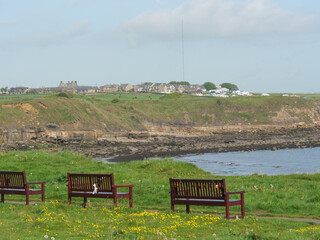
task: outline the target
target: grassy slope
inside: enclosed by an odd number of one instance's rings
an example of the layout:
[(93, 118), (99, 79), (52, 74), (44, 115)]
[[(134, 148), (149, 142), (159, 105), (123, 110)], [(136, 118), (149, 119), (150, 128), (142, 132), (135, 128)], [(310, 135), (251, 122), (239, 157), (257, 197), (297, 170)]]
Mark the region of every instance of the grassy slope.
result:
[[(104, 235), (111, 239), (136, 239), (140, 236), (146, 239), (161, 239), (167, 238), (187, 239), (192, 238), (211, 239), (213, 234), (217, 234), (217, 239), (302, 239), (312, 239), (314, 233), (317, 240), (320, 236), (320, 228), (317, 226), (311, 229), (309, 224), (282, 220), (257, 220), (251, 216), (257, 211), (263, 211), (265, 215), (297, 217), (313, 217), (318, 218), (320, 214), (320, 194), (318, 190), (320, 179), (320, 174), (309, 175), (305, 174), (284, 176), (261, 176), (255, 175), (238, 177), (230, 176), (226, 177), (228, 191), (246, 190), (245, 198), (247, 218), (243, 221), (227, 221), (213, 215), (204, 215), (200, 213), (209, 213), (224, 214), (224, 209), (218, 207), (212, 208), (191, 206), (192, 215), (184, 215), (185, 207), (177, 206), (177, 213), (172, 214), (170, 210), (169, 188), (168, 177), (187, 178), (221, 178), (217, 176), (213, 176), (189, 164), (170, 160), (152, 160), (115, 164), (105, 164), (94, 161), (81, 155), (77, 155), (66, 152), (54, 154), (39, 152), (12, 152), (7, 154), (2, 153), (0, 160), (1, 169), (8, 170), (26, 170), (28, 181), (46, 181), (46, 204), (41, 204), (39, 196), (32, 196), (32, 201), (38, 202), (38, 206), (31, 206), (4, 204), (0, 204), (0, 226), (4, 232), (5, 239), (34, 239), (39, 239), (46, 234), (57, 237), (56, 239), (85, 239), (100, 238)], [(134, 184), (134, 210), (127, 209), (128, 204), (127, 200), (120, 201), (121, 208), (113, 210), (112, 200), (106, 199), (90, 199), (89, 208), (83, 211), (80, 206), (83, 200), (79, 198), (73, 198), (73, 203), (70, 207), (67, 203), (66, 172), (103, 173), (114, 172), (116, 184)], [(24, 197), (15, 195), (6, 196), (6, 200), (15, 201), (24, 201)], [(232, 214), (238, 214), (240, 209), (233, 207)], [(156, 231), (160, 231), (163, 235), (159, 235)]]
[[(0, 104), (30, 103), (40, 114), (34, 114), (24, 111), (20, 107), (12, 108), (0, 108), (0, 125), (3, 127), (40, 126), (44, 126), (49, 123), (57, 124), (63, 129), (71, 129), (106, 128), (112, 131), (117, 130), (145, 130), (144, 121), (160, 124), (181, 126), (185, 125), (194, 126), (223, 125), (227, 124), (231, 125), (244, 124), (272, 124), (271, 118), (276, 116), (276, 112), (283, 108), (287, 109), (288, 114), (292, 117), (297, 117), (297, 122), (304, 122), (309, 123), (313, 120), (304, 112), (297, 113), (292, 109), (312, 109), (315, 119), (319, 119), (319, 115), (314, 109), (317, 102), (301, 98), (275, 96), (265, 97), (236, 97), (224, 99), (216, 98), (195, 97), (188, 95), (183, 95), (178, 98), (170, 98), (162, 97), (158, 94), (102, 94), (85, 96), (76, 95), (72, 98), (60, 98), (51, 96), (16, 98), (6, 98), (0, 99)], [(116, 103), (111, 103), (114, 98), (121, 100)], [(47, 108), (41, 107), (43, 103)]]

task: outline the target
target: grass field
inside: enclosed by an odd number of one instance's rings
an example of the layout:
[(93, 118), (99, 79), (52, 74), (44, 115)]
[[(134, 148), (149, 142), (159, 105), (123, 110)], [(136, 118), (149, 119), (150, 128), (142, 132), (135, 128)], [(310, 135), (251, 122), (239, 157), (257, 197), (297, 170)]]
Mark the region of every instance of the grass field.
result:
[[(106, 129), (110, 131), (129, 130), (137, 131), (146, 130), (146, 123), (168, 126), (204, 126), (241, 125), (277, 124), (281, 123), (285, 125), (289, 123), (298, 122), (312, 123), (320, 117), (317, 108), (317, 101), (295, 97), (285, 97), (278, 95), (266, 97), (259, 96), (245, 97), (234, 97), (225, 99), (208, 97), (197, 97), (186, 94), (161, 95), (161, 94), (112, 93), (108, 94), (80, 95), (75, 93), (71, 98), (54, 95), (42, 95), (0, 96), (0, 125), (4, 128), (35, 127), (33, 126), (45, 127), (48, 123), (58, 125), (61, 130)], [(282, 118), (277, 119), (279, 111)]]
[[(245, 190), (245, 204), (247, 217), (243, 220), (235, 220), (227, 221), (224, 216), (225, 209), (217, 207), (199, 207), (191, 206), (191, 214), (185, 214), (185, 207), (178, 206), (175, 213), (170, 212), (169, 183), (168, 177), (185, 178), (222, 178), (203, 171), (190, 164), (174, 161), (170, 159), (135, 161), (127, 163), (109, 164), (98, 162), (80, 155), (68, 152), (54, 153), (33, 151), (29, 152), (12, 152), (0, 154), (0, 162), (1, 170), (26, 171), (28, 181), (46, 181), (46, 203), (41, 203), (40, 196), (32, 196), (30, 201), (37, 204), (27, 206), (18, 203), (26, 201), (23, 196), (11, 195), (5, 195), (5, 204), (0, 204), (0, 219), (1, 239), (68, 239), (320, 239), (320, 226), (304, 222), (271, 218), (260, 219), (256, 216), (279, 216), (320, 219), (320, 195), (319, 190), (320, 174), (309, 175), (307, 174), (283, 176), (268, 176), (262, 175), (240, 176), (226, 176), (227, 187), (229, 191)], [(83, 198), (73, 198), (71, 206), (67, 202), (67, 172), (94, 173), (114, 173), (116, 184), (134, 184), (134, 209), (128, 209), (128, 199), (120, 200), (118, 208), (114, 208), (111, 199), (89, 199), (88, 208), (82, 208)], [(231, 214), (240, 214), (239, 207), (233, 207)]]

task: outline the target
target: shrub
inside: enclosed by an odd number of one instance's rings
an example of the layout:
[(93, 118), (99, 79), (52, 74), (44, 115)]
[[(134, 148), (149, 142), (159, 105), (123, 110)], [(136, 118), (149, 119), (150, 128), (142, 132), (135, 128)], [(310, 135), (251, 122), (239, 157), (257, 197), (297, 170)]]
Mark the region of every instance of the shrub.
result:
[(61, 92), (56, 95), (58, 97), (72, 98), (73, 96), (71, 92)]
[(120, 100), (117, 98), (114, 99), (110, 102), (114, 103), (118, 103)]

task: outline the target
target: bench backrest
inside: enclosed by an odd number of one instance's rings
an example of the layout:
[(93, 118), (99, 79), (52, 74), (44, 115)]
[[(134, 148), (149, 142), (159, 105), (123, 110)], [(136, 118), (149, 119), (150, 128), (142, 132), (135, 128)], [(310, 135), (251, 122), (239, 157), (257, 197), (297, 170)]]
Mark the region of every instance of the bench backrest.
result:
[(94, 189), (93, 184), (96, 184), (96, 188), (97, 187), (99, 192), (112, 192), (112, 188), (114, 184), (114, 181), (113, 174), (88, 174), (72, 173), (68, 173), (68, 187), (70, 191), (93, 191)]
[(26, 177), (26, 175), (24, 171), (20, 172), (10, 171), (0, 171), (0, 188), (8, 188), (21, 189), (25, 189)]
[(207, 179), (174, 179), (170, 178), (171, 198), (183, 198), (206, 199), (224, 199), (224, 192), (226, 192), (225, 179), (215, 180), (216, 179), (211, 180)]

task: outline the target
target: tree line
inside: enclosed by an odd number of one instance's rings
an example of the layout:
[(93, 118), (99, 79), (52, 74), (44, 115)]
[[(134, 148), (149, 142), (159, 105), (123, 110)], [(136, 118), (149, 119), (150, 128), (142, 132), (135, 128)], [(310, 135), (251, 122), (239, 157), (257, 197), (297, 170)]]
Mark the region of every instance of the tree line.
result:
[[(234, 84), (230, 83), (222, 83), (220, 86), (227, 89), (231, 92), (238, 90), (239, 90), (238, 86)], [(208, 91), (217, 89), (217, 87), (214, 83), (210, 82), (205, 82), (205, 83), (201, 85)], [(190, 83), (186, 81), (172, 81), (167, 84), (172, 84), (185, 85), (190, 86)]]

